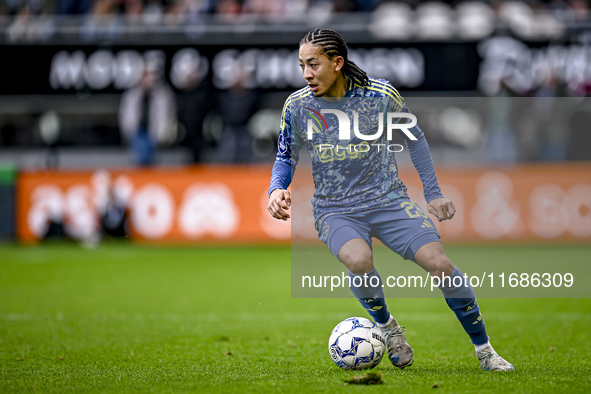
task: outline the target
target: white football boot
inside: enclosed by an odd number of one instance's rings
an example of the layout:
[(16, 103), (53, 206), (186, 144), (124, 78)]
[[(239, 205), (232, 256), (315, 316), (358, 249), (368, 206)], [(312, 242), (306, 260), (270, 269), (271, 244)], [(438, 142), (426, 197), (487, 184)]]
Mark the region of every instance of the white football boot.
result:
[(480, 362), (481, 370), (500, 371), (513, 371), (514, 369), (513, 365), (508, 362), (497, 354), (493, 347), (490, 345), (480, 350), (476, 351), (476, 356)]

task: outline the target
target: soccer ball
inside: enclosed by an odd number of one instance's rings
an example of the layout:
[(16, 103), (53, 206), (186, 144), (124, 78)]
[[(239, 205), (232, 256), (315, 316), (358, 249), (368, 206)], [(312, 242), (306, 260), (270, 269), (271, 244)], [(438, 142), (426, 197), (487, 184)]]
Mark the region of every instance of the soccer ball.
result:
[(328, 348), (332, 359), (340, 368), (349, 370), (350, 369), (356, 370), (373, 368), (379, 364), (385, 352), (386, 348), (385, 340), (381, 332), (373, 322), (365, 318), (359, 317), (351, 317), (340, 322), (332, 331), (329, 339)]

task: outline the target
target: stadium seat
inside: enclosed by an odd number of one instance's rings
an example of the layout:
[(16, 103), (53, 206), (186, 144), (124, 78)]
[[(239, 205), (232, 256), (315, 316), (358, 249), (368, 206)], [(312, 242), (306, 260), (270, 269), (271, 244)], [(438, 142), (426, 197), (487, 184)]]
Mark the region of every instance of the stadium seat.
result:
[(486, 3), (475, 1), (461, 2), (456, 8), (457, 22), (457, 33), (459, 37), (469, 39), (480, 39), (489, 36), (494, 32), (496, 17), (494, 10)]
[(414, 35), (414, 31), (412, 22), (414, 18), (414, 13), (408, 4), (402, 3), (381, 3), (375, 10), (372, 15), (372, 19), (369, 25), (369, 29), (375, 37), (383, 39), (406, 39)]
[(417, 27), (417, 34), (419, 38), (426, 39), (435, 39), (440, 40), (450, 38), (454, 36), (453, 11), (451, 7), (445, 3), (436, 2), (432, 3), (424, 3), (419, 5), (416, 10), (417, 14), (417, 19), (415, 24)]

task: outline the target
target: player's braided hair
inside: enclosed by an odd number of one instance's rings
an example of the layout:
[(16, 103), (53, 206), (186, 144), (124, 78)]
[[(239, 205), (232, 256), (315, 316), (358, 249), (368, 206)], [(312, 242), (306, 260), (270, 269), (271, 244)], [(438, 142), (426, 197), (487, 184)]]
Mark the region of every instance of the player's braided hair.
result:
[(300, 46), (307, 43), (320, 47), (325, 55), (330, 59), (334, 58), (336, 56), (342, 56), (344, 60), (344, 65), (342, 69), (344, 75), (349, 78), (355, 80), (362, 86), (366, 86), (370, 84), (370, 82), (366, 72), (361, 69), (353, 62), (348, 59), (348, 51), (347, 46), (343, 38), (337, 32), (327, 29), (317, 29), (309, 32), (300, 42)]

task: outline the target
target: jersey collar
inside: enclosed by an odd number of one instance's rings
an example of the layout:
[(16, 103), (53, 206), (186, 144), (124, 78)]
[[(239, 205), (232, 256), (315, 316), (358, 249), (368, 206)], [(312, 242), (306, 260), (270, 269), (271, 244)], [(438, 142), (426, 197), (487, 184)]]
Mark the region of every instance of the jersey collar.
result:
[(317, 103), (321, 108), (334, 109), (338, 109), (342, 108), (346, 104), (347, 104), (352, 95), (353, 89), (354, 88), (352, 80), (353, 79), (347, 78), (348, 82), (348, 87), (345, 93), (344, 97), (337, 101), (327, 101), (321, 97), (317, 98)]

